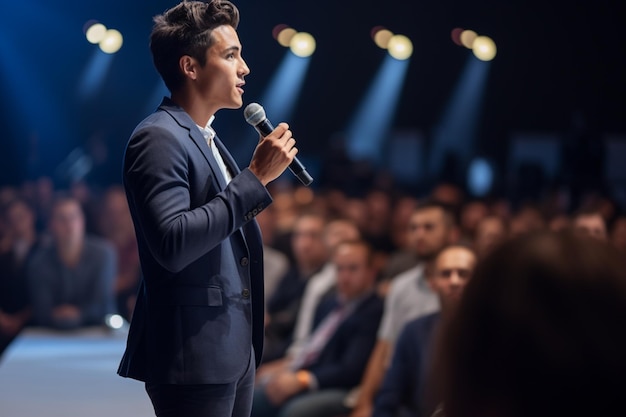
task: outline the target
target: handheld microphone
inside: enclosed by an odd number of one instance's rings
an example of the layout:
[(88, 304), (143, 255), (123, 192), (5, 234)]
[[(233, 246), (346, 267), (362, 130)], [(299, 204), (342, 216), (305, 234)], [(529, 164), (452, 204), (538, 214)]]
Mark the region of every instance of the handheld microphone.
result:
[[(268, 119), (262, 106), (257, 103), (250, 103), (244, 110), (245, 121), (251, 125), (264, 137), (270, 134), (274, 129), (274, 127)], [(313, 181), (313, 179), (299, 160), (295, 157), (288, 167), (294, 175), (306, 186), (310, 185)]]

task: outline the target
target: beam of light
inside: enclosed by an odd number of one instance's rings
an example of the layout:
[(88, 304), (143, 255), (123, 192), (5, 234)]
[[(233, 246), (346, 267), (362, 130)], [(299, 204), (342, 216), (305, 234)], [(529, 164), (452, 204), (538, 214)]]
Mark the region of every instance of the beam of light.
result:
[[(26, 134), (37, 132), (37, 136), (41, 138), (40, 149), (41, 157), (50, 158), (58, 155), (71, 140), (72, 136), (69, 124), (64, 119), (62, 101), (55, 97), (50, 87), (43, 82), (42, 77), (48, 75), (41, 72), (41, 65), (34, 65), (23, 58), (23, 50), (18, 50), (17, 43), (11, 41), (4, 36), (0, 36), (0, 72), (3, 76), (5, 99), (10, 101), (15, 107), (14, 111), (16, 119), (15, 127), (13, 132), (7, 132), (7, 137), (15, 136), (21, 138)], [(27, 149), (29, 159), (34, 156), (30, 154), (33, 149)]]
[(113, 55), (104, 53), (99, 48), (95, 48), (78, 84), (78, 92), (80, 97), (84, 99), (91, 98), (99, 91), (102, 86), (113, 61)]
[(479, 60), (470, 52), (465, 68), (456, 86), (440, 121), (434, 130), (429, 161), (429, 175), (435, 178), (441, 173), (446, 155), (456, 155), (460, 163), (464, 165), (468, 163), (474, 149), (475, 139), (490, 63)]
[(270, 82), (263, 95), (261, 104), (265, 109), (269, 119), (278, 123), (279, 121), (288, 120), (292, 113), (300, 93), (311, 60), (310, 56), (306, 58), (298, 57), (289, 50), (286, 54), (280, 66)]
[[(280, 65), (270, 81), (260, 99), (259, 104), (263, 106), (267, 116), (274, 126), (283, 121), (289, 122), (297, 103), (312, 57), (299, 57), (288, 49)], [(247, 125), (241, 128), (246, 130), (239, 134), (235, 130), (234, 135), (242, 138), (241, 144), (231, 150), (233, 156), (238, 162), (249, 161), (251, 149), (255, 147), (258, 141), (258, 133)]]
[(470, 164), (468, 171), (467, 187), (472, 195), (478, 197), (484, 197), (492, 189), (494, 177), (494, 170), (490, 163), (485, 158), (475, 158)]
[(346, 142), (349, 157), (354, 160), (369, 160), (379, 162), (381, 154), (381, 148), (392, 122), (395, 111), (409, 65), (410, 60), (398, 60), (387, 54), (385, 59), (366, 95), (362, 101), (347, 129)]

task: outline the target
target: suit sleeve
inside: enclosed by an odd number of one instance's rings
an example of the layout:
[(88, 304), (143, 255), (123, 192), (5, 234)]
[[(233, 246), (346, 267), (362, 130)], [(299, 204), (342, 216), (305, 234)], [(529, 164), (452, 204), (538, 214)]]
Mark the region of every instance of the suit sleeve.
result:
[(418, 350), (412, 342), (414, 336), (412, 332), (416, 331), (413, 325), (405, 326), (399, 338), (395, 348), (392, 361), (384, 376), (383, 383), (376, 397), (373, 417), (394, 417), (397, 413), (401, 405), (406, 401), (409, 396), (409, 391), (415, 388), (412, 383), (409, 373), (416, 371), (415, 356), (414, 350)]
[(313, 373), (320, 389), (337, 387), (346, 388), (351, 388), (355, 386), (359, 383), (376, 340), (377, 327), (382, 313), (382, 302), (374, 306), (370, 306), (367, 311), (356, 312), (359, 316), (359, 322), (354, 332), (349, 335), (344, 342), (345, 344), (341, 352), (340, 356), (331, 361), (318, 365), (313, 365), (309, 371)]
[(186, 147), (171, 131), (162, 127), (151, 125), (138, 130), (130, 139), (125, 155), (124, 170), (125, 185), (130, 192), (131, 202), (152, 256), (165, 269), (176, 274), (212, 249), (255, 216), (259, 212), (272, 202), (266, 189), (247, 168), (234, 177), (225, 190), (213, 196), (207, 196), (208, 202), (201, 206), (192, 209), (189, 184), (190, 176), (189, 156)]

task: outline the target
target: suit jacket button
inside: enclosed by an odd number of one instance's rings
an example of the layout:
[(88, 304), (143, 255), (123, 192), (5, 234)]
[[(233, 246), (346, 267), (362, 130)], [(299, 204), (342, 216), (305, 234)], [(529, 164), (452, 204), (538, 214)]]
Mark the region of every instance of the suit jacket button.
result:
[(246, 266), (249, 264), (249, 259), (246, 257), (242, 257), (240, 260), (240, 265), (245, 267)]
[(242, 292), (242, 296), (244, 299), (248, 299), (250, 297), (250, 293), (249, 289), (243, 289)]

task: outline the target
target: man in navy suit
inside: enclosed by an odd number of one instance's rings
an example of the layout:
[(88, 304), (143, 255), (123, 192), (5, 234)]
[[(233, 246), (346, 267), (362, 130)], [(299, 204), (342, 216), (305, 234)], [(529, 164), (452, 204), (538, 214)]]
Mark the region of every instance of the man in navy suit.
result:
[(347, 411), (342, 402), (349, 391), (358, 384), (376, 339), (377, 328), (383, 312), (383, 302), (374, 291), (375, 285), (376, 269), (372, 262), (372, 250), (364, 241), (345, 241), (337, 245), (332, 257), (332, 263), (336, 270), (336, 288), (330, 297), (320, 303), (315, 316), (315, 328), (295, 357), (289, 357), (267, 365), (272, 367), (257, 379), (252, 416), (257, 417), (268, 417), (277, 415), (281, 417), (333, 417)]
[(242, 57), (242, 48), (236, 32), (239, 16), (237, 8), (227, 0), (214, 0), (208, 3), (196, 1), (183, 2), (155, 18), (150, 44), (155, 66), (171, 93), (171, 99), (165, 98), (158, 110), (139, 124), (128, 141), (124, 161), (124, 183), (137, 235), (143, 278), (128, 337), (127, 347), (118, 371), (120, 375), (144, 381), (157, 416), (195, 417), (206, 416), (249, 416), (251, 407), (255, 367), (261, 359), (263, 338), (263, 262), (260, 232), (254, 217), (272, 201), (265, 186), (284, 171), (297, 153), (291, 132), (283, 122), (256, 147), (249, 167), (241, 171), (211, 127), (216, 111), (225, 108), (241, 108), (245, 77), (250, 71)]

